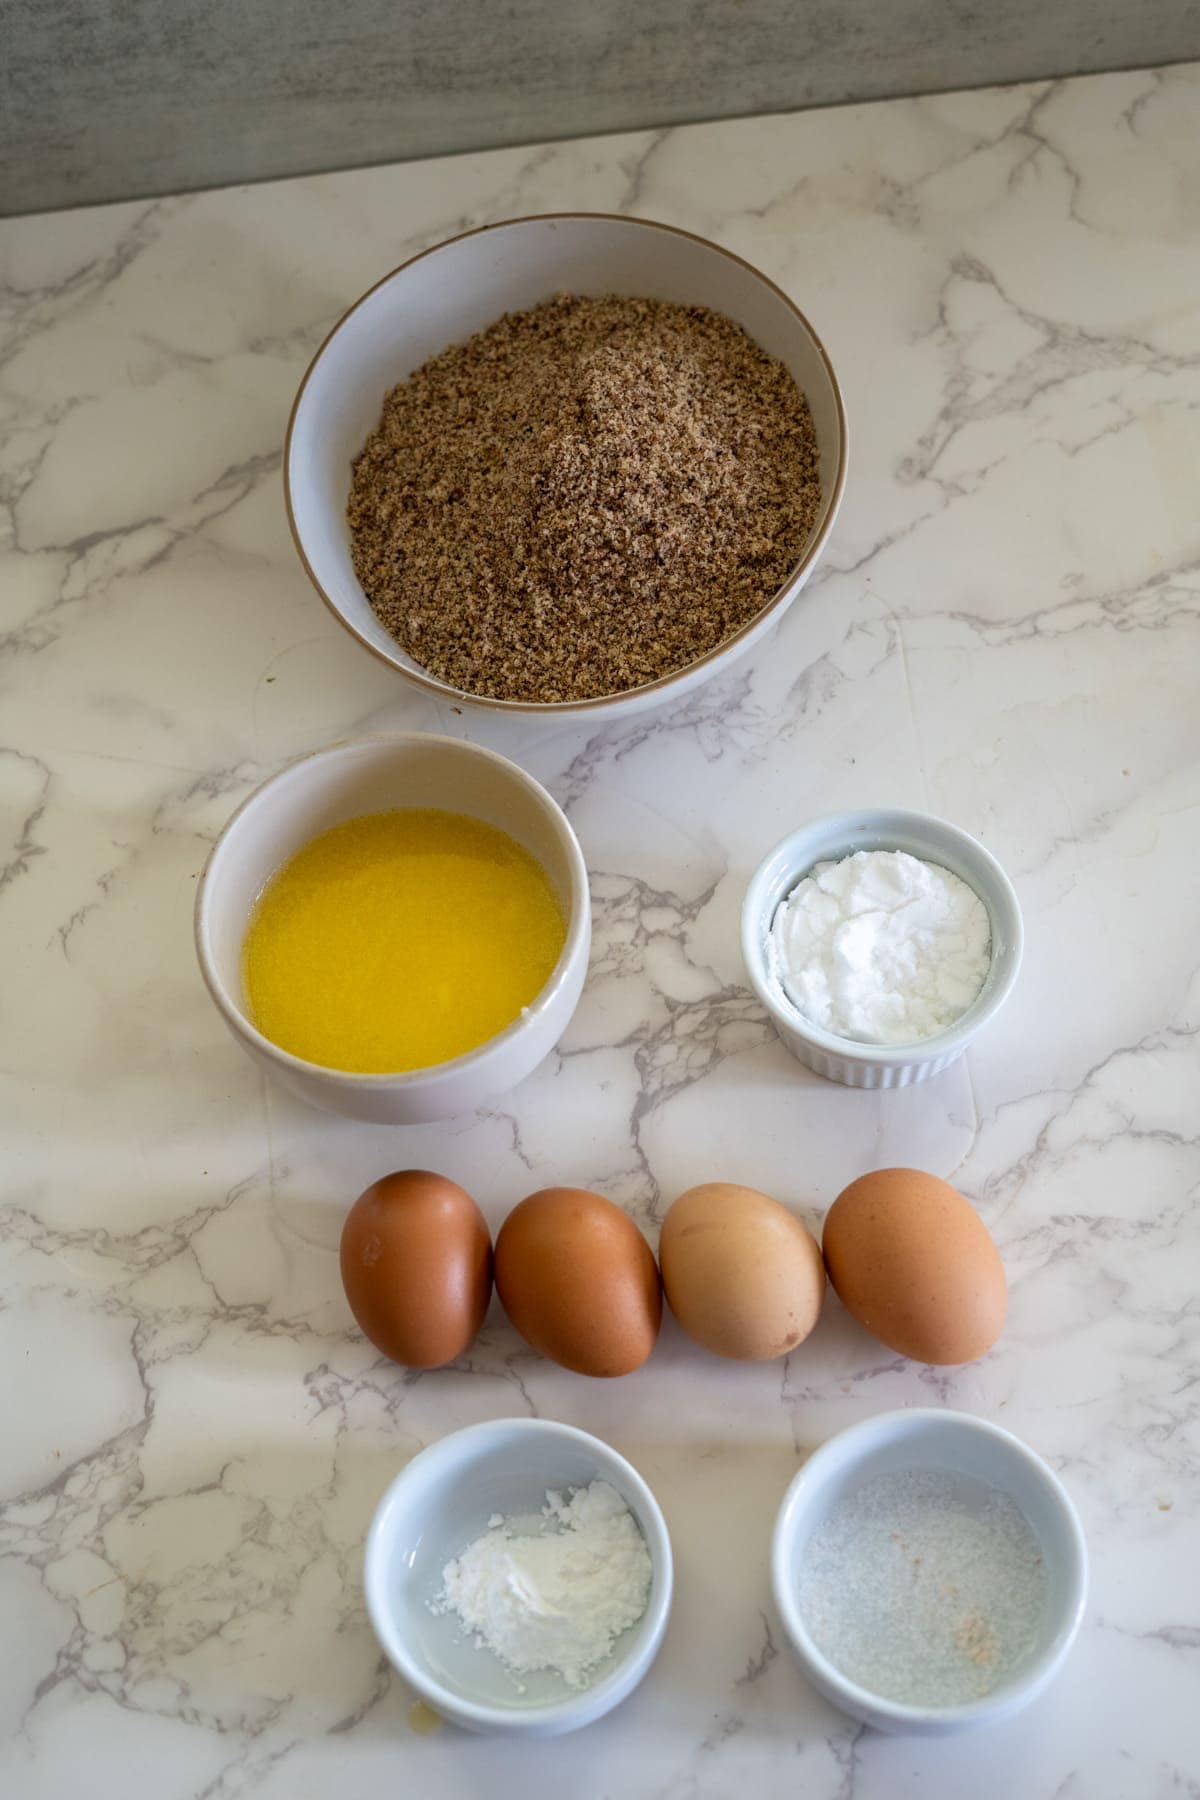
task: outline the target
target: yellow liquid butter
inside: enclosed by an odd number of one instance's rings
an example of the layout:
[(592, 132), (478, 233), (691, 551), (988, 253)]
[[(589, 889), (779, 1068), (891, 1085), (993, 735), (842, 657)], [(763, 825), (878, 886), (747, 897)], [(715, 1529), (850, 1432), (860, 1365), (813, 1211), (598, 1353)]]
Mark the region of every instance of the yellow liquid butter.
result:
[(302, 1059), (352, 1072), (401, 1072), (443, 1062), (473, 1049), (508, 1026), (544, 987), (562, 951), (567, 927), (553, 887), (537, 860), (503, 831), (471, 817), (433, 809), (403, 809), (354, 818), (317, 836), (281, 867), (264, 889), (251, 918), (243, 950), (243, 988), (252, 1021), (265, 1036)]

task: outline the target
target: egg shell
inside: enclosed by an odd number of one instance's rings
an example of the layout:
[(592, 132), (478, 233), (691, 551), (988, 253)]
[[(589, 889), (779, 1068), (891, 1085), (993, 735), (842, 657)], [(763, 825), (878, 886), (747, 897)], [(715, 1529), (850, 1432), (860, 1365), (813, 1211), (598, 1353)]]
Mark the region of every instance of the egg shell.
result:
[(710, 1182), (689, 1189), (676, 1200), (667, 1213), (660, 1240), (660, 1262), (666, 1298), (683, 1328), (696, 1342), (717, 1355), (740, 1360), (769, 1361), (786, 1354), (809, 1336), (820, 1314), (825, 1290), (825, 1270), (817, 1243), (802, 1222), (776, 1200), (752, 1188), (726, 1182)]
[(541, 1354), (579, 1374), (612, 1378), (635, 1370), (648, 1358), (660, 1330), (662, 1303), (658, 1268), (650, 1247), (630, 1217), (612, 1202), (587, 1190), (559, 1186), (538, 1191), (520, 1202), (505, 1220), (496, 1242), (496, 1287), (515, 1329)]
[(867, 1330), (889, 1347), (919, 1362), (947, 1365), (974, 1361), (989, 1349), (1002, 1331), (1007, 1309), (1007, 1288), (1002, 1262), (992, 1238), (969, 1202), (944, 1180), (918, 1170), (895, 1168), (875, 1171), (852, 1182), (837, 1198), (824, 1221), (823, 1248), (830, 1279), (843, 1304)]
[(430, 1369), (452, 1361), (472, 1343), (487, 1311), (492, 1287), (492, 1245), (487, 1223), (473, 1198), (453, 1181), (430, 1171), (408, 1170), (382, 1177), (359, 1196), (346, 1218), (340, 1242), (341, 1275), (350, 1309), (363, 1333), (385, 1355), (408, 1367)]

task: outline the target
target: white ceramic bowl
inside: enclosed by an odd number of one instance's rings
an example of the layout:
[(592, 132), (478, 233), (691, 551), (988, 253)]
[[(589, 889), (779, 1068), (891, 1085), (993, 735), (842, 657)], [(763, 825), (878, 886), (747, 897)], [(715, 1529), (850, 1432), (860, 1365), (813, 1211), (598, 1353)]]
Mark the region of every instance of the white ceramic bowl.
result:
[[(214, 1002), (236, 1040), (266, 1069), (309, 1103), (348, 1116), (381, 1123), (420, 1123), (472, 1110), (520, 1082), (553, 1049), (575, 1010), (586, 973), (590, 943), (590, 908), (587, 873), (578, 841), (563, 812), (542, 786), (513, 762), (489, 750), (452, 738), (413, 733), (346, 741), (308, 755), (288, 765), (254, 791), (231, 817), (208, 858), (196, 898), (195, 939), (201, 971)], [(554, 886), (569, 922), (565, 944), (547, 985), (515, 1022), (471, 1052), (437, 1065), (401, 1074), (358, 1074), (330, 1069), (285, 1052), (258, 1031), (246, 1014), (241, 975), (241, 955), (249, 917), (263, 887), (280, 865), (318, 833), (357, 815), (404, 806), (445, 808), (479, 818), (509, 833), (538, 859)]]
[[(846, 420), (833, 368), (811, 325), (782, 290), (740, 258), (699, 237), (669, 226), (612, 215), (566, 213), (514, 220), (473, 230), (425, 251), (386, 276), (350, 308), (322, 344), (304, 378), (292, 410), (283, 460), (288, 517), (300, 557), (318, 593), (350, 633), (380, 660), (443, 700), (517, 713), (606, 718), (680, 696), (730, 664), (776, 623), (810, 576), (826, 543), (841, 500), (846, 474)], [(816, 527), (797, 566), (759, 615), (721, 645), (683, 670), (617, 696), (543, 705), (475, 698), (451, 687), (421, 668), (375, 618), (352, 567), (346, 510), (352, 462), (379, 420), (385, 393), (434, 354), (491, 325), (505, 312), (529, 308), (563, 291), (598, 296), (614, 293), (710, 307), (728, 315), (789, 368), (808, 400), (818, 439), (823, 497)]]
[[(878, 1729), (926, 1735), (950, 1735), (1000, 1721), (1022, 1709), (1044, 1690), (1063, 1664), (1077, 1633), (1086, 1603), (1088, 1567), (1086, 1544), (1076, 1510), (1063, 1485), (1046, 1463), (1010, 1432), (962, 1413), (916, 1409), (886, 1413), (835, 1435), (808, 1459), (788, 1488), (776, 1522), (772, 1548), (772, 1585), (775, 1602), (792, 1647), (811, 1684), (842, 1711)], [(1048, 1577), (1048, 1592), (1038, 1641), (1025, 1661), (993, 1692), (969, 1704), (939, 1708), (908, 1705), (877, 1695), (850, 1680), (820, 1651), (809, 1632), (798, 1599), (800, 1573), (808, 1540), (837, 1501), (875, 1475), (915, 1469), (947, 1469), (986, 1482), (1008, 1494), (1022, 1510), (1040, 1542)]]
[[(373, 1627), (391, 1663), (430, 1706), (442, 1716), (470, 1730), (529, 1736), (554, 1736), (593, 1722), (621, 1702), (645, 1676), (661, 1645), (669, 1616), (673, 1582), (672, 1554), (666, 1524), (651, 1490), (630, 1463), (597, 1437), (551, 1420), (516, 1418), (475, 1425), (451, 1434), (416, 1456), (387, 1489), (375, 1515), (366, 1544), (364, 1576), (367, 1605)], [(537, 1514), (549, 1491), (587, 1485), (597, 1478), (612, 1484), (631, 1510), (645, 1539), (653, 1569), (646, 1613), (620, 1638), (592, 1684), (577, 1691), (550, 1670), (526, 1675), (518, 1682), (489, 1651), (475, 1647), (453, 1615), (436, 1615), (429, 1606), (440, 1590), (443, 1566), (485, 1529), (492, 1514)]]
[[(1023, 954), (1023, 924), (1015, 891), (995, 858), (968, 833), (931, 815), (900, 810), (870, 809), (820, 818), (786, 837), (768, 855), (752, 877), (743, 903), (741, 929), (743, 959), (754, 990), (770, 1014), (782, 1041), (797, 1059), (822, 1076), (852, 1086), (871, 1088), (902, 1086), (928, 1078), (949, 1066), (1001, 1007), (1015, 985)], [(991, 962), (979, 996), (957, 1021), (946, 1030), (912, 1045), (866, 1045), (827, 1032), (806, 1018), (768, 977), (767, 940), (778, 904), (819, 861), (838, 860), (858, 850), (900, 850), (949, 870), (973, 888), (987, 908), (991, 927)]]

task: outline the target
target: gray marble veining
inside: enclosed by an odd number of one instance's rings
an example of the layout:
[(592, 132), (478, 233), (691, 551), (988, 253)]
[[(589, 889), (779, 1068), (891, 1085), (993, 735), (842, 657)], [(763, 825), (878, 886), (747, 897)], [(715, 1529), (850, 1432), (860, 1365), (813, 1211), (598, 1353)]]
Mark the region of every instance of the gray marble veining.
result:
[[(1195, 1710), (1200, 1578), (1200, 1168), (1196, 879), (1200, 793), (1195, 673), (1200, 646), (1200, 66), (566, 143), (8, 223), (0, 228), (0, 886), (5, 1194), (0, 1223), (0, 1791), (19, 1800), (290, 1800), (542, 1795), (692, 1800), (804, 1792), (818, 1800), (1154, 1800), (1200, 1787)], [(815, 320), (842, 378), (851, 426), (852, 479), (827, 560), (772, 640), (720, 682), (626, 727), (542, 729), (442, 710), (372, 662), (324, 612), (295, 560), (277, 478), (282, 426), (305, 360), (342, 307), (403, 255), (473, 222), (553, 207), (632, 208), (714, 236), (780, 280)], [(492, 1112), (402, 1133), (309, 1113), (244, 1064), (203, 992), (190, 947), (192, 892), (209, 844), (241, 795), (281, 760), (341, 735), (388, 726), (464, 732), (518, 757), (568, 806), (592, 869), (597, 931), (589, 988), (558, 1055)], [(384, 1363), (354, 1332), (334, 1254), (347, 1200), (390, 1166), (441, 1167), (478, 1195), (494, 1226), (525, 1191), (561, 1179), (603, 1188), (649, 1229), (690, 1182), (723, 1174), (775, 1192), (814, 1222), (853, 1175), (892, 1162), (932, 1168), (970, 1194), (999, 1243), (1011, 1281), (1011, 1321), (992, 1355), (964, 1370), (923, 1370), (879, 1348), (831, 1301), (813, 1338), (779, 1365), (736, 1366), (705, 1357), (669, 1324), (647, 1368), (614, 1385), (573, 1378), (528, 1351), (497, 1312), (458, 1368), (415, 1378)], [(886, 1406), (955, 1405), (1012, 1426), (1063, 1473), (1085, 1518), (1095, 1579), (1082, 1639), (1050, 1696), (986, 1741), (909, 1744), (858, 1731), (805, 1688), (768, 1600), (766, 1550), (775, 1507), (802, 1454), (837, 1428)], [(584, 1738), (529, 1748), (416, 1732), (366, 1624), (358, 1566), (370, 1510), (404, 1457), (456, 1425), (522, 1411), (562, 1417), (613, 1439), (663, 1500), (678, 1556), (678, 1604), (663, 1653), (642, 1689)], [(1018, 883), (1029, 943), (1014, 1000), (958, 1066), (920, 1090), (856, 1093), (808, 1077), (779, 1046), (744, 981), (736, 939), (742, 888), (766, 846), (813, 812), (873, 803), (925, 806), (981, 835)]]

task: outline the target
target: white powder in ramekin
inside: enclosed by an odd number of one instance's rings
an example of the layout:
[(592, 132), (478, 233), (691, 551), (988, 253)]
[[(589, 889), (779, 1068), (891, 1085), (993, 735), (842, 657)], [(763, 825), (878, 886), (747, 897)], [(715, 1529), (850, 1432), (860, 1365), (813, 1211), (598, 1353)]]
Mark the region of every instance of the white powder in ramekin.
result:
[(949, 1028), (979, 995), (990, 965), (990, 925), (987, 910), (976, 892), (952, 872), (899, 851), (859, 851), (840, 860), (817, 863), (777, 907), (767, 941), (767, 965), (772, 982), (810, 1022), (835, 1035), (865, 1043), (897, 1045), (921, 1041)]
[(569, 1496), (548, 1491), (538, 1530), (519, 1530), (512, 1521), (495, 1514), (485, 1531), (443, 1569), (443, 1588), (432, 1610), (455, 1613), (480, 1646), (487, 1648), (517, 1675), (545, 1669), (556, 1671), (571, 1688), (586, 1687), (590, 1673), (607, 1657), (618, 1635), (640, 1619), (646, 1608), (651, 1582), (651, 1562), (645, 1541), (630, 1509), (611, 1485), (599, 1479)]

